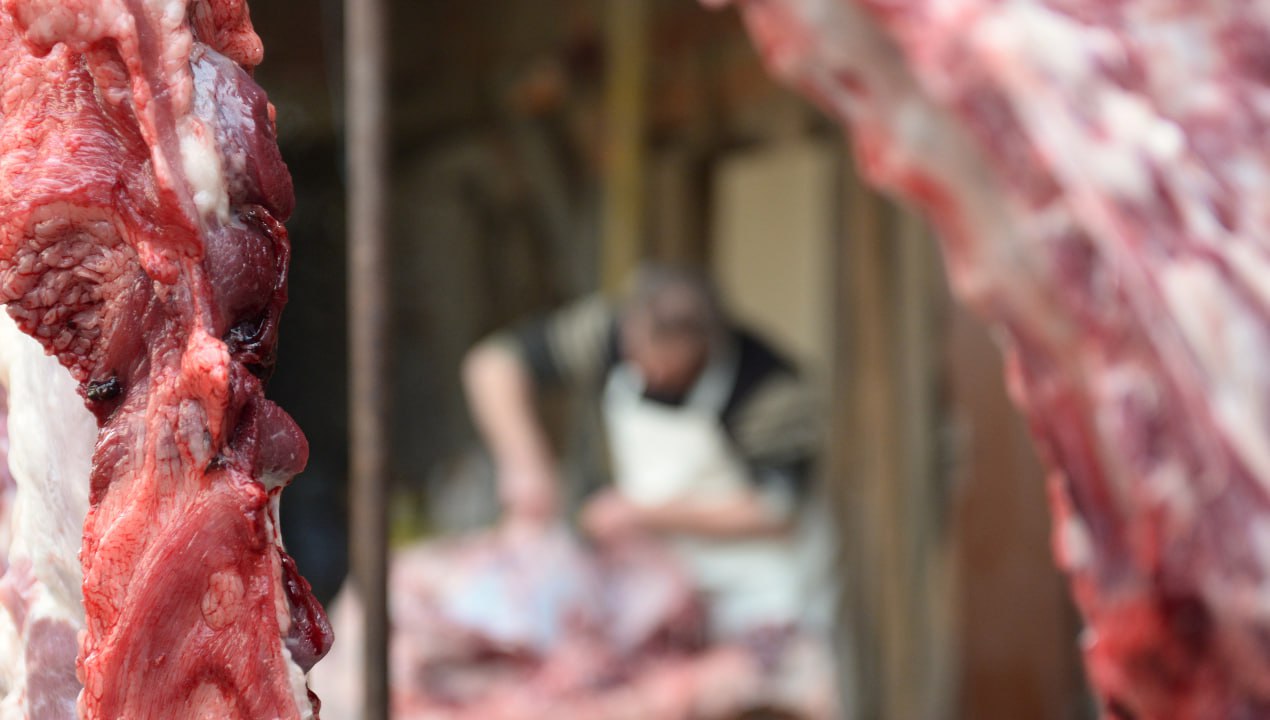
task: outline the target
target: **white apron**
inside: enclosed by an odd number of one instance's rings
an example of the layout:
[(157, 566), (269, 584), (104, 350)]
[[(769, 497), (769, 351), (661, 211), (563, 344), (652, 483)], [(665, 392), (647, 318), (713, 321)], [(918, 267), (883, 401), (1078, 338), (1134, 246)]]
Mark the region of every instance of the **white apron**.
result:
[[(616, 488), (629, 500), (639, 505), (653, 506), (677, 500), (703, 501), (724, 500), (753, 489), (746, 466), (735, 453), (716, 412), (690, 401), (682, 407), (670, 407), (643, 399), (633, 372), (621, 367), (613, 373), (606, 388), (604, 406)], [(757, 629), (801, 623), (809, 609), (808, 560), (803, 533), (793, 532), (787, 537), (718, 540), (687, 536), (669, 537), (670, 545), (708, 597), (712, 630), (718, 637), (733, 638)]]

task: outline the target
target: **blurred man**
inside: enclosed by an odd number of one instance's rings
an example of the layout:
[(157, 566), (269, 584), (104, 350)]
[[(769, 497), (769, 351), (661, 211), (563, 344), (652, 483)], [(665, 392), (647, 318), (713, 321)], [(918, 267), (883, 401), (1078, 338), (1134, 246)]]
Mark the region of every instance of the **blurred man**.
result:
[(581, 527), (600, 544), (651, 535), (667, 542), (708, 596), (713, 633), (719, 638), (744, 640), (780, 636), (806, 622), (820, 568), (811, 566), (806, 506), (812, 461), (819, 443), (819, 421), (808, 385), (774, 348), (729, 321), (710, 283), (695, 273), (678, 268), (650, 266), (638, 273), (625, 300), (615, 305), (600, 297), (588, 298), (522, 328), (499, 333), (472, 349), (465, 362), (464, 380), (473, 415), (494, 457), (506, 522), (513, 528), (534, 528), (554, 523), (562, 507), (556, 462), (536, 411), (536, 391), (550, 385), (570, 385), (591, 392), (602, 405), (614, 484), (583, 506)]

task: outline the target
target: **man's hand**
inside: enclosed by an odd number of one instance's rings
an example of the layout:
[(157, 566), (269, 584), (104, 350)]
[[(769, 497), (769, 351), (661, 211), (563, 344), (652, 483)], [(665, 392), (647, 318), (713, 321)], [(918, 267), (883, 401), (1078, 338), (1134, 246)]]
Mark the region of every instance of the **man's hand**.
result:
[(642, 533), (646, 530), (642, 509), (624, 497), (615, 490), (610, 489), (603, 491), (588, 503), (582, 513), (581, 522), (584, 529), (591, 537), (600, 542), (605, 543), (627, 538)]
[(556, 466), (545, 433), (539, 423), (533, 408), (534, 395), (532, 379), (516, 352), (495, 343), (484, 343), (470, 351), (464, 362), (463, 379), (473, 417), (494, 458), (498, 475), (498, 487), (506, 524), (522, 529), (541, 529), (554, 522), (558, 512)]
[(654, 506), (643, 506), (632, 503), (615, 490), (607, 490), (599, 495), (584, 508), (582, 522), (584, 529), (597, 540), (605, 541), (637, 534), (668, 535), (682, 535), (720, 539), (739, 539), (776, 536), (788, 533), (793, 525), (790, 513), (775, 510), (752, 492), (741, 493), (725, 499), (677, 500)]
[(557, 518), (558, 503), (555, 473), (550, 467), (539, 463), (521, 463), (499, 472), (499, 491), (506, 519), (509, 523), (527, 526), (547, 526)]

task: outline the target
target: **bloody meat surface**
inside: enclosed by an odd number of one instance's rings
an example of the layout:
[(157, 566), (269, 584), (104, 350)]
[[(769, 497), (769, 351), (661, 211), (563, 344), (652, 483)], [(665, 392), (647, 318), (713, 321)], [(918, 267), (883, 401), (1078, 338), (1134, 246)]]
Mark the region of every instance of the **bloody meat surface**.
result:
[(101, 427), (95, 447), (81, 554), (85, 621), (77, 662), (80, 717), (106, 720), (125, 717), (316, 718), (318, 703), (305, 686), (305, 672), (327, 651), (332, 638), (323, 612), (279, 544), (275, 507), (282, 487), (305, 465), (308, 443), (289, 416), (262, 395), (273, 361), (279, 315), (285, 302), (289, 243), (284, 226), (293, 203), (291, 180), (276, 146), (273, 108), (249, 73), (263, 55), (242, 0), (4, 0), (0, 14), (0, 296), (13, 320), (68, 369)]
[(773, 70), (850, 127), (859, 166), (868, 179), (924, 210), (938, 228), (955, 293), (995, 326), (1007, 357), (1009, 387), (1049, 465), (1055, 550), (1088, 625), (1082, 639), (1089, 675), (1109, 718), (1200, 720), (1270, 717), (1270, 373), (1264, 360), (1270, 353), (1270, 166), (1265, 149), (1270, 121), (1270, 5), (1236, 0), (1184, 4), (1152, 1), (1042, 0), (737, 0), (754, 41)]

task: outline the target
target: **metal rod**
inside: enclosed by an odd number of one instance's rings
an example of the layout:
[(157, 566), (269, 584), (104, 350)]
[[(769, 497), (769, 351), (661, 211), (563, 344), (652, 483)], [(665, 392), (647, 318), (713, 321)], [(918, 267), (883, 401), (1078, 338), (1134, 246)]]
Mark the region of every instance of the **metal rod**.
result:
[(345, 0), (345, 85), (348, 179), (348, 248), (350, 463), (350, 556), (353, 579), (364, 606), (365, 643), (363, 653), (364, 720), (384, 720), (388, 717), (387, 616), (387, 491), (389, 394), (387, 265), (386, 236), (388, 186), (386, 85), (388, 74), (385, 0)]
[(603, 287), (611, 291), (620, 287), (643, 254), (644, 172), (643, 149), (648, 8), (643, 0), (609, 0), (605, 6), (607, 55), (606, 122), (609, 129), (606, 141), (608, 160), (605, 171), (601, 261)]

